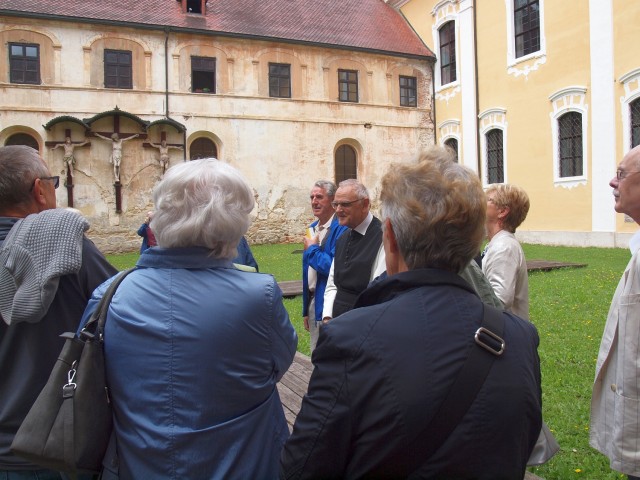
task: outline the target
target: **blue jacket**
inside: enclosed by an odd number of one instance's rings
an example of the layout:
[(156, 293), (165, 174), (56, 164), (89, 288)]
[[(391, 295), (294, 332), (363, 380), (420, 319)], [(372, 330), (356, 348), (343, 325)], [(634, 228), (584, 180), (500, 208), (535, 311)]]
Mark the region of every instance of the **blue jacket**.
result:
[[(315, 294), (315, 317), (318, 322), (322, 319), (322, 315), (324, 294), (332, 262), (335, 255), (336, 244), (338, 239), (349, 227), (339, 225), (338, 218), (334, 215), (323, 246), (313, 245), (303, 252), (302, 279), (303, 277), (303, 316), (307, 316), (310, 299), (308, 285), (308, 267), (310, 266), (316, 270), (317, 274), (317, 278)], [(318, 219), (309, 226), (315, 228), (318, 224)]]
[(142, 237), (142, 241), (140, 249), (140, 253), (142, 253), (149, 248), (156, 245), (154, 241), (154, 245), (149, 245), (149, 233), (151, 230), (148, 223), (143, 223), (138, 230), (137, 233), (138, 236)]
[(250, 267), (255, 268), (256, 273), (259, 269), (258, 264), (255, 258), (245, 237), (243, 236), (238, 244), (237, 249), (238, 254), (232, 261), (233, 263)]
[[(155, 247), (140, 255), (136, 270), (123, 280), (111, 303), (105, 329), (105, 360), (113, 407), (121, 479), (163, 478), (168, 479), (263, 479), (276, 478), (281, 447), (289, 434), (276, 384), (291, 364), (297, 347), (297, 336), (282, 302), (281, 291), (271, 275), (238, 271), (229, 261), (210, 258), (208, 250), (199, 247), (170, 249)], [(96, 290), (83, 318), (84, 323), (106, 289), (107, 282)]]
[[(397, 274), (379, 282), (361, 294), (354, 309), (334, 319), (320, 329), (318, 344), (313, 354), (314, 370), (291, 436), (283, 449), (281, 478), (366, 478), (369, 473), (383, 466), (392, 471), (398, 471), (417, 454), (414, 440), (427, 427), (443, 401), (465, 360), (469, 348), (475, 348), (474, 335), (483, 317), (483, 304), (467, 283), (454, 273), (435, 269), (422, 269)], [(503, 355), (495, 359), (484, 383), (466, 414), (453, 432), (431, 458), (426, 459), (411, 478), (446, 479), (520, 479), (524, 477), (527, 461), (541, 429), (541, 379), (537, 347), (540, 339), (533, 324), (504, 312), (504, 338), (506, 345)]]

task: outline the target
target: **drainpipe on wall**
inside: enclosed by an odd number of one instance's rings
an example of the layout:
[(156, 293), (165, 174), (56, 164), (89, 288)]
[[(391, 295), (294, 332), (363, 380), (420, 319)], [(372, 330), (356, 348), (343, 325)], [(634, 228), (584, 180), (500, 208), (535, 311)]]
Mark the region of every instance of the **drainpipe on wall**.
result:
[(476, 107), (475, 116), (476, 126), (477, 146), (476, 153), (477, 157), (478, 175), (482, 181), (482, 175), (481, 162), (482, 156), (480, 151), (482, 143), (481, 144), (480, 123), (478, 116), (479, 114), (479, 87), (478, 64), (479, 64), (478, 57), (477, 34), (477, 14), (478, 2), (474, 0), (473, 10), (474, 48), (475, 66), (474, 64), (475, 72), (475, 103)]
[(432, 118), (434, 129), (434, 145), (438, 146), (437, 135), (437, 118), (436, 114), (435, 83), (435, 65), (436, 61), (431, 62), (432, 83), (431, 81), (432, 91), (432, 101), (431, 99), (432, 107)]
[(168, 40), (170, 31), (170, 27), (165, 27), (165, 41), (164, 45), (165, 61), (165, 117), (169, 118), (169, 84), (168, 61)]
[[(168, 67), (169, 63), (168, 56), (168, 43), (169, 35), (171, 30), (170, 27), (165, 27), (165, 41), (164, 45), (165, 61), (165, 117), (169, 118), (170, 114), (169, 101), (169, 76)], [(183, 160), (186, 161), (186, 130), (183, 134)]]

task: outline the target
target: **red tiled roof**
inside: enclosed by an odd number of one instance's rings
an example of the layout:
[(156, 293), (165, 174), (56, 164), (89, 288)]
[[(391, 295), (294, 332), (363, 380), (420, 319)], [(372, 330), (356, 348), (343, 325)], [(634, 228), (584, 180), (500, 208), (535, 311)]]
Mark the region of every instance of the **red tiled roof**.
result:
[(381, 0), (208, 0), (206, 14), (183, 14), (181, 0), (137, 0), (130, 2), (119, 0), (0, 0), (0, 15), (38, 16), (53, 17), (78, 21), (112, 22), (160, 28), (167, 26), (181, 30), (194, 30), (203, 32), (273, 39), (400, 54), (415, 57), (434, 57), (433, 53), (423, 43), (399, 12)]

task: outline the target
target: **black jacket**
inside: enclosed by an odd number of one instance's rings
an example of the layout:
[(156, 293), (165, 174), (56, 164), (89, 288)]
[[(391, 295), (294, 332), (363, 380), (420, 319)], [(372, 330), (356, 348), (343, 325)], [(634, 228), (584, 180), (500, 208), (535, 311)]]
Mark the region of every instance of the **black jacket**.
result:
[[(57, 292), (46, 314), (40, 321), (33, 323), (24, 322), (9, 326), (0, 317), (0, 470), (36, 470), (42, 468), (13, 455), (9, 449), (14, 436), (26, 415), (48, 379), (57, 358), (64, 344), (64, 339), (58, 336), (67, 331), (75, 332), (88, 301), (94, 289), (117, 272), (107, 261), (94, 244), (84, 236), (82, 248), (82, 265), (78, 274), (71, 274), (60, 277)], [(0, 247), (13, 225), (19, 219), (0, 217)]]
[[(312, 358), (315, 368), (292, 434), (282, 451), (281, 478), (362, 478), (381, 465), (395, 469), (387, 460), (393, 456), (400, 472), (402, 462), (414, 455), (413, 440), (429, 423), (456, 377), (482, 319), (482, 303), (467, 283), (455, 274), (441, 270), (423, 269), (394, 275), (372, 286), (361, 295), (354, 309), (322, 327), (317, 347)], [(541, 428), (541, 395), (537, 332), (532, 324), (505, 312), (505, 353), (496, 359), (477, 397), (462, 421), (435, 454), (424, 462), (411, 478), (456, 478), (523, 479), (527, 461)]]

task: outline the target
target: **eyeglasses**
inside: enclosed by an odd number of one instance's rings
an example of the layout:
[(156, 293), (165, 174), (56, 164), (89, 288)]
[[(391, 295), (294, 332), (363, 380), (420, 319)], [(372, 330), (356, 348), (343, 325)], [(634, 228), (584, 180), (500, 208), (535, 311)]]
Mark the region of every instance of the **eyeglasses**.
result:
[(34, 180), (30, 189), (30, 191), (32, 191), (35, 185), (35, 181), (38, 179), (43, 180), (53, 180), (54, 182), (54, 189), (56, 189), (59, 187), (59, 183), (60, 177), (58, 176), (51, 176), (47, 177), (38, 177)]
[(353, 204), (363, 199), (357, 199), (352, 201), (346, 202), (331, 202), (332, 207), (335, 209), (339, 208), (337, 207), (341, 207), (344, 209), (348, 208)]
[(631, 175), (636, 173), (640, 173), (640, 171), (635, 171), (627, 172), (623, 170), (619, 169), (617, 169), (616, 172), (616, 177), (618, 181), (619, 181)]

